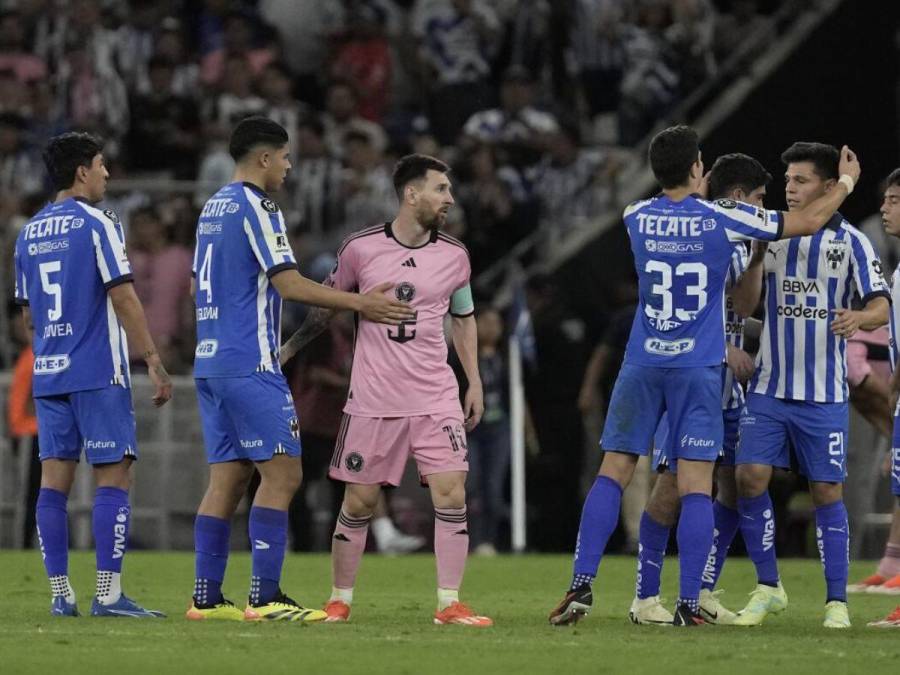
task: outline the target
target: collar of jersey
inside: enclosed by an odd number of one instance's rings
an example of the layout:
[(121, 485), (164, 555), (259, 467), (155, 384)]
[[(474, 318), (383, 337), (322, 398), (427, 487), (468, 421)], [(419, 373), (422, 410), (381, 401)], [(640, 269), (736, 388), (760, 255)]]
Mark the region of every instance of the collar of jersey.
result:
[[(684, 199), (680, 202), (675, 202), (670, 199), (664, 192), (661, 191), (655, 195), (655, 198), (660, 199), (665, 199), (673, 203), (683, 203)], [(689, 198), (688, 197), (696, 199), (706, 199), (698, 193), (691, 193), (685, 199)]]
[(251, 182), (245, 181), (238, 183), (250, 189), (258, 194), (264, 198), (269, 196), (267, 192), (260, 187), (256, 185)]
[(825, 225), (824, 227), (835, 231), (839, 231), (844, 220), (843, 215), (839, 212), (837, 210)]
[(433, 230), (427, 242), (419, 246), (409, 246), (399, 241), (394, 235), (391, 222), (386, 222), (384, 229), (386, 237), (390, 238), (403, 247), (409, 249), (420, 249), (436, 241), (438, 237), (438, 230)]

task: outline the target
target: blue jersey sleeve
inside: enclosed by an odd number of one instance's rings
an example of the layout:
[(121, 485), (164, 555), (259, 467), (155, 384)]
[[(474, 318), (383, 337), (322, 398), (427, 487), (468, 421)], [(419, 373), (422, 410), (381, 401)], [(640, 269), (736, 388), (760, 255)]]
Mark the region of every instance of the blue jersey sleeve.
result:
[(866, 236), (854, 228), (848, 231), (851, 244), (851, 253), (850, 262), (856, 289), (864, 304), (874, 297), (882, 296), (890, 300), (890, 292), (884, 279), (881, 262), (877, 256), (871, 243)]
[(287, 269), (298, 269), (297, 263), (289, 243), (282, 213), (274, 201), (268, 198), (262, 198), (245, 188), (247, 196), (243, 214), (243, 228), (255, 256), (260, 266), (270, 278), (276, 274)]
[(738, 283), (746, 270), (749, 263), (750, 256), (747, 246), (743, 243), (738, 243), (734, 248), (731, 259), (726, 280), (726, 290), (730, 289)]
[(91, 215), (92, 236), (94, 245), (96, 265), (104, 286), (107, 290), (119, 284), (132, 281), (133, 275), (125, 250), (125, 239), (122, 225), (115, 213), (110, 210), (101, 211), (95, 208), (86, 207)]
[(727, 199), (721, 199), (714, 202), (705, 202), (706, 206), (715, 214), (716, 219), (724, 228), (729, 240), (736, 242), (755, 239), (766, 241), (773, 241), (780, 238), (783, 230), (783, 213), (779, 211), (768, 210), (748, 204)]
[(14, 269), (15, 279), (14, 283), (15, 293), (14, 297), (16, 304), (23, 305), (29, 305), (29, 303), (25, 273), (20, 256), (19, 248), (17, 244), (14, 253)]

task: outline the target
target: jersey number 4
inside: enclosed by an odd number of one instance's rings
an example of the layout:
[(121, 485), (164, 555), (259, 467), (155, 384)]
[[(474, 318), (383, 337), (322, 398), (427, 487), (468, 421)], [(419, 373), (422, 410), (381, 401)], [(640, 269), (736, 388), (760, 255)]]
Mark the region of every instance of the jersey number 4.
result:
[(206, 293), (206, 304), (212, 304), (212, 285), (211, 280), (212, 252), (213, 244), (208, 244), (205, 249), (201, 265), (197, 275), (198, 287), (199, 291)]
[[(658, 320), (665, 321), (673, 319), (683, 322), (692, 320), (707, 305), (707, 267), (701, 262), (684, 262), (674, 266), (659, 260), (648, 260), (645, 267), (647, 274), (659, 274), (659, 283), (653, 283), (651, 288), (652, 302), (647, 305), (647, 314)], [(690, 309), (681, 305), (690, 298), (697, 298), (690, 304), (695, 304), (696, 308)]]

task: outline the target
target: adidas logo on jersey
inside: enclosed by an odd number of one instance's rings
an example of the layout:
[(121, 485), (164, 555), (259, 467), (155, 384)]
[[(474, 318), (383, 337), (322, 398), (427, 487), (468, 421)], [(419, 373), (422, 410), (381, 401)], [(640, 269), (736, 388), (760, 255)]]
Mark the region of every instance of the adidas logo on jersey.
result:
[(414, 268), (417, 267), (413, 257), (408, 258), (410, 259), (405, 260), (402, 264), (402, 266), (406, 267), (410, 267)]

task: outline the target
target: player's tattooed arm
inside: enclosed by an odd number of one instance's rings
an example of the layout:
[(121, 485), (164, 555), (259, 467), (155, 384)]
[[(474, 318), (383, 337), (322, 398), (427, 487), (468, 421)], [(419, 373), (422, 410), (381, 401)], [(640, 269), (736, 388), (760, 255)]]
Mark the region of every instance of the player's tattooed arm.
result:
[(468, 386), (464, 400), (464, 409), (465, 427), (468, 432), (474, 429), (479, 422), (484, 411), (483, 389), (478, 367), (477, 330), (474, 314), (464, 317), (452, 317), (451, 332), (453, 344), (468, 381)]
[(281, 346), (279, 360), (282, 366), (326, 329), (327, 325), (335, 314), (336, 310), (318, 307), (312, 307), (300, 328)]

